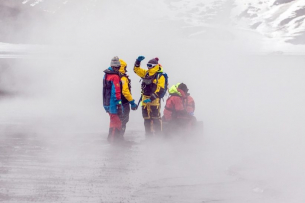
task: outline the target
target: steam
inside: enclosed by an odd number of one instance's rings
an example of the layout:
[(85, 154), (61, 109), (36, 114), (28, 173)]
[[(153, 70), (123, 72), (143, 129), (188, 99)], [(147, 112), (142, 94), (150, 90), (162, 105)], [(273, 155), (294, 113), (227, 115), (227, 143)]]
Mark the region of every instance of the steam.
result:
[[(140, 86), (139, 79), (132, 70), (135, 59), (141, 54), (146, 57), (142, 65), (144, 69), (146, 60), (159, 56), (160, 62), (169, 76), (170, 85), (180, 82), (186, 83), (196, 104), (195, 116), (204, 122), (204, 134), (196, 144), (177, 143), (149, 145), (141, 159), (148, 162), (146, 170), (151, 171), (158, 168), (165, 169), (164, 177), (172, 172), (157, 161), (166, 161), (171, 160), (177, 176), (181, 173), (185, 176), (200, 177), (206, 174), (212, 174), (209, 180), (223, 172), (237, 172), (247, 180), (258, 179), (258, 186), (253, 187), (254, 191), (262, 191), (261, 188), (276, 188), (280, 191), (285, 191), (284, 183), (273, 182), (268, 185), (267, 180), (279, 179), (285, 176), (284, 180), (290, 184), (304, 187), (297, 181), (293, 183), (298, 177), (304, 180), (303, 169), (305, 165), (300, 155), (304, 153), (304, 115), (305, 90), (304, 79), (305, 73), (303, 56), (275, 56), (250, 54), (262, 50), (262, 40), (251, 33), (225, 28), (221, 29), (235, 36), (234, 40), (202, 39), (200, 33), (189, 37), (184, 23), (179, 21), (171, 21), (166, 16), (167, 7), (163, 7), (163, 1), (148, 1), (138, 0), (133, 2), (121, 1), (78, 1), (74, 3), (68, 1), (62, 11), (49, 16), (45, 30), (31, 36), (32, 40), (43, 43), (48, 52), (21, 59), (17, 59), (10, 68), (14, 78), (14, 96), (3, 98), (0, 102), (0, 122), (25, 124), (42, 133), (61, 132), (95, 132), (105, 135), (108, 130), (108, 116), (104, 111), (102, 101), (102, 88), (103, 70), (109, 66), (111, 58), (116, 55), (128, 63), (127, 69), (132, 82), (132, 94), (136, 102), (140, 96)], [(144, 131), (140, 109), (131, 113), (127, 131)], [(220, 33), (218, 28), (211, 28), (210, 33)], [(189, 161), (189, 167), (184, 165), (182, 161)], [(31, 22), (23, 22), (25, 26), (31, 26)], [(185, 146), (185, 154), (178, 151)], [(127, 139), (134, 138), (127, 135)]]

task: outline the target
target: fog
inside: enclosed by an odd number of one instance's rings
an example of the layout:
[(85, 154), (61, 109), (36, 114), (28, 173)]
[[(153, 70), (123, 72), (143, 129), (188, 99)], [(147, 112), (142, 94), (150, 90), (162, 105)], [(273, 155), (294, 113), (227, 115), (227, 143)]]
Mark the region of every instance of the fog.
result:
[[(36, 38), (38, 42), (45, 41), (43, 52), (5, 62), (11, 67), (2, 75), (1, 85), (11, 94), (0, 96), (0, 120), (1, 146), (7, 146), (7, 140), (11, 136), (21, 135), (22, 139), (39, 139), (42, 155), (34, 154), (31, 160), (48, 172), (48, 178), (64, 176), (55, 172), (47, 166), (58, 168), (70, 178), (58, 182), (46, 181), (44, 187), (59, 187), (53, 195), (38, 199), (45, 202), (211, 202), (298, 202), (304, 202), (305, 178), (304, 174), (305, 162), (303, 157), (305, 153), (304, 138), (305, 107), (304, 56), (265, 54), (265, 39), (254, 33), (235, 29), (225, 24), (216, 24), (208, 29), (209, 35), (192, 35), (192, 30), (184, 22), (172, 20), (168, 16), (171, 12), (162, 1), (135, 1), (131, 2), (125, 1), (92, 1), (67, 4), (64, 10), (50, 18), (46, 27), (38, 36), (33, 33), (32, 40)], [(140, 55), (147, 57), (142, 64), (143, 69), (148, 60), (157, 56), (169, 78), (170, 85), (180, 82), (186, 83), (196, 104), (195, 116), (204, 123), (204, 133), (188, 139), (170, 141), (161, 139), (150, 141), (145, 140), (143, 121), (140, 109), (131, 112), (125, 138), (133, 144), (125, 149), (119, 149), (106, 143), (109, 121), (109, 116), (105, 113), (102, 102), (102, 88), (103, 70), (109, 67), (112, 56), (118, 56), (127, 62), (127, 69), (132, 82), (132, 95), (137, 102), (140, 97), (140, 78), (132, 71), (135, 60)], [(1, 183), (14, 192), (9, 192), (0, 185), (3, 200), (10, 202), (17, 202), (16, 196), (26, 197), (21, 202), (31, 202), (37, 199), (28, 199), (31, 195), (48, 194), (48, 188), (39, 192), (35, 190), (28, 191), (26, 187), (36, 188), (35, 175), (24, 184), (23, 190), (13, 189), (15, 184), (9, 184), (4, 180), (14, 177), (22, 177), (21, 172), (4, 173)], [(10, 162), (1, 162), (2, 168), (14, 167), (12, 157)], [(100, 167), (105, 165), (114, 170), (104, 171)], [(223, 38), (226, 34), (234, 35), (234, 39)], [(18, 160), (22, 158), (15, 152)], [(4, 154), (10, 153), (3, 148)], [(36, 156), (44, 161), (36, 160)], [(31, 26), (31, 21), (25, 26)]]

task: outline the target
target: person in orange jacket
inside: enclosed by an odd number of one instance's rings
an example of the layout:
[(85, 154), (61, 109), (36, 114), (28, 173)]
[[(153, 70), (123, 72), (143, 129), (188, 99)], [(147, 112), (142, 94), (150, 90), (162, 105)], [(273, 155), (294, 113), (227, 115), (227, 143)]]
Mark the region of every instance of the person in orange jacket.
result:
[(169, 90), (170, 97), (167, 99), (163, 114), (163, 121), (168, 124), (165, 134), (170, 134), (174, 132), (185, 131), (191, 131), (195, 121), (196, 121), (196, 118), (194, 117), (195, 105), (194, 99), (192, 98), (188, 92), (188, 90), (187, 86), (183, 83), (179, 83), (177, 84), (172, 86)]
[(131, 81), (126, 73), (127, 71), (127, 63), (123, 60), (121, 59), (119, 60), (121, 65), (119, 72), (121, 80), (121, 96), (123, 109), (123, 113), (119, 116), (122, 123), (122, 129), (121, 133), (123, 137), (124, 134), (126, 129), (126, 125), (129, 120), (130, 108), (133, 110), (137, 110), (138, 106), (132, 96), (131, 91)]

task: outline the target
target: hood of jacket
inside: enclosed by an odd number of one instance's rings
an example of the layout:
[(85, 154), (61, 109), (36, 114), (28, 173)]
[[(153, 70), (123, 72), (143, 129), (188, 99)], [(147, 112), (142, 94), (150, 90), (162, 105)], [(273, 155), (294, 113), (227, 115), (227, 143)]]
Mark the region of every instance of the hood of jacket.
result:
[(119, 72), (122, 74), (126, 74), (127, 70), (126, 71), (127, 64), (124, 60), (120, 59), (119, 60), (121, 64), (121, 68), (120, 66)]
[(178, 86), (182, 83), (178, 83), (170, 87), (169, 92), (170, 95), (175, 95), (183, 97), (186, 97), (186, 95), (184, 91), (178, 88)]
[(104, 70), (104, 73), (111, 74), (118, 74), (118, 72), (114, 71), (110, 66), (109, 68)]
[(163, 69), (161, 65), (159, 64), (154, 67), (150, 69), (148, 69), (149, 76), (155, 75), (157, 72), (163, 72)]

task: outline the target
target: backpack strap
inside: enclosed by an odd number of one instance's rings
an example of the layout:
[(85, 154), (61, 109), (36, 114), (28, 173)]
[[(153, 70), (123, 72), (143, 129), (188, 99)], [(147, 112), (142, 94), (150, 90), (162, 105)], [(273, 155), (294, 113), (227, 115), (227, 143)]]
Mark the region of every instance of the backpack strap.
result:
[(159, 79), (162, 74), (163, 76), (163, 73), (162, 72), (158, 72), (156, 75), (156, 85), (158, 83), (158, 79)]

